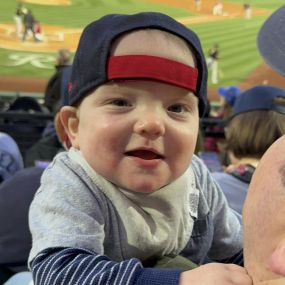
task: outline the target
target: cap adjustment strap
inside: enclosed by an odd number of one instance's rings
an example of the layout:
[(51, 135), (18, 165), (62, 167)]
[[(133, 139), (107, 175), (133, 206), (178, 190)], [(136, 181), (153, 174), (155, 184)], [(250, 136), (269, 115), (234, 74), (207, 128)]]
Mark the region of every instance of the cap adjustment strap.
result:
[(195, 93), (197, 84), (198, 74), (198, 69), (173, 60), (168, 59), (155, 56), (143, 55), (125, 55), (121, 56), (113, 56), (109, 58), (107, 69), (107, 74), (108, 80), (129, 80), (146, 79), (156, 80), (173, 85), (180, 87), (185, 88)]

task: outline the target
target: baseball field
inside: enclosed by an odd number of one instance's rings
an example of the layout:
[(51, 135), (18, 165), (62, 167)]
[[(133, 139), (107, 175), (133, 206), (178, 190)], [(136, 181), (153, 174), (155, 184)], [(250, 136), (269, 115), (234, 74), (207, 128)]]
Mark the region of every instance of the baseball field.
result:
[(219, 71), (219, 85), (213, 85), (209, 79), (210, 90), (215, 90), (220, 86), (238, 85), (245, 88), (253, 84), (260, 84), (265, 83), (285, 86), (284, 80), (274, 73), (269, 67), (265, 65), (256, 48), (256, 38), (257, 32), (264, 21), (273, 10), (284, 4), (282, 0), (253, 0), (249, 1), (253, 9), (252, 19), (245, 19), (243, 8), (244, 0), (223, 0), (223, 14), (218, 16), (213, 16), (212, 11), (215, 0), (202, 0), (201, 10), (197, 11), (194, 4), (194, 0), (105, 0), (23, 0), (23, 5), (31, 11), (42, 27), (42, 42), (34, 42), (32, 35), (24, 42), (16, 35), (14, 18), (17, 2), (13, 1), (0, 0), (0, 91), (20, 91), (43, 92), (47, 80), (53, 73), (56, 50), (60, 48), (68, 48), (74, 53), (83, 27), (90, 22), (108, 13), (133, 13), (143, 11), (158, 11), (163, 12), (175, 18), (191, 28), (199, 35), (205, 53), (206, 55), (212, 45), (218, 43), (220, 48)]

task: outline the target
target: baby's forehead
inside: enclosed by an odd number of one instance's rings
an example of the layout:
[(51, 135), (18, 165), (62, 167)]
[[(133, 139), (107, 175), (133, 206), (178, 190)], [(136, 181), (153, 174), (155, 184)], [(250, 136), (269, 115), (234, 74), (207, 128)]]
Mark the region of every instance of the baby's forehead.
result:
[(177, 61), (193, 67), (196, 66), (196, 61), (195, 56), (191, 48), (185, 40), (175, 35), (165, 31), (157, 29), (139, 29), (129, 32), (125, 33), (121, 35), (114, 40), (112, 44), (111, 51), (111, 55), (119, 56), (120, 55), (139, 55), (137, 54), (156, 56), (165, 58)]

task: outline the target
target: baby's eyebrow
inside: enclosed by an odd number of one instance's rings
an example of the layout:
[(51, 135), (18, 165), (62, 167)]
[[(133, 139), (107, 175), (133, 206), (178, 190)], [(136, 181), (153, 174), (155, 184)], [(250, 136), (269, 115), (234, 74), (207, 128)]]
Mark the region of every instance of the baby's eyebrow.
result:
[(285, 188), (285, 160), (279, 169), (279, 171), (278, 171), (281, 177), (280, 176), (282, 183), (282, 184)]

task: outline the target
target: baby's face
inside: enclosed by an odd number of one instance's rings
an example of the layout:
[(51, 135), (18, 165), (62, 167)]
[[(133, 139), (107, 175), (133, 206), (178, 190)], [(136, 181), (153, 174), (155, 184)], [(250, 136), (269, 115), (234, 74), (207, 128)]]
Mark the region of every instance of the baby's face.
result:
[(162, 83), (147, 81), (130, 81), (123, 83), (112, 83), (100, 87), (92, 94), (86, 97), (80, 106), (78, 113), (79, 124), (78, 129), (78, 145), (86, 159), (93, 169), (110, 181), (121, 187), (137, 192), (153, 192), (172, 181), (183, 173), (189, 164), (194, 151), (198, 128), (198, 107), (197, 98), (190, 92), (185, 89)]
[[(111, 82), (98, 88), (91, 94), (84, 98), (77, 112), (77, 121), (74, 133), (73, 145), (82, 151), (85, 158), (95, 171), (118, 186), (132, 191), (149, 193), (157, 190), (181, 176), (189, 165), (194, 151), (197, 137), (199, 117), (198, 112), (198, 100), (192, 91), (169, 84), (148, 80), (133, 80), (121, 82)], [(178, 38), (156, 30), (141, 30), (122, 36), (113, 45), (111, 55), (153, 55), (175, 60), (193, 67), (195, 61), (191, 52), (185, 42)]]

